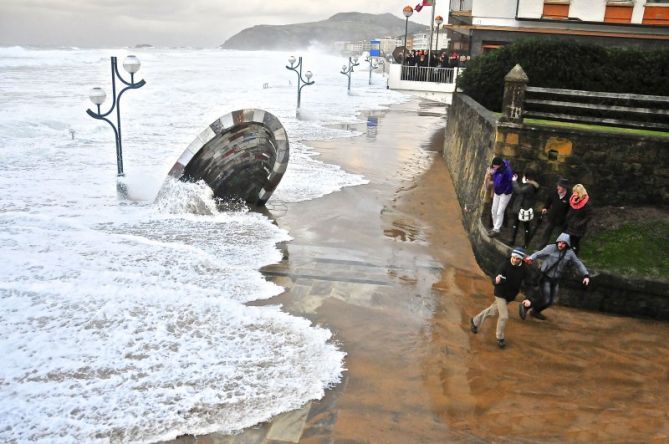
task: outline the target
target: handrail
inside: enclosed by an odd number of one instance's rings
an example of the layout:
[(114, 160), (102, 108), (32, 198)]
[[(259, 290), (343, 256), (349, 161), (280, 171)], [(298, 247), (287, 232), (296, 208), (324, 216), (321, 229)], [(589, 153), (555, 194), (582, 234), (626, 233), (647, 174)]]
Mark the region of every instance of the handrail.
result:
[(607, 98), (621, 100), (628, 100), (647, 101), (669, 103), (669, 97), (664, 96), (633, 94), (616, 93), (592, 91), (577, 90), (554, 88), (531, 87), (529, 86), (525, 88), (527, 92), (534, 92), (538, 93), (558, 95), (577, 96), (599, 98)]

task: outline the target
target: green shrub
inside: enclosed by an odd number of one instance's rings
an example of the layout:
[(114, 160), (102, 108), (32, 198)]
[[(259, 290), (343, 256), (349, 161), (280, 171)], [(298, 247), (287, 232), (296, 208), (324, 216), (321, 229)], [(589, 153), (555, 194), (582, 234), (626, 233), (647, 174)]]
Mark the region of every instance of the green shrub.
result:
[(530, 86), (540, 87), (641, 94), (669, 96), (669, 49), (646, 51), (632, 49), (610, 48), (576, 42), (552, 41), (536, 39), (525, 39), (513, 43), (491, 52), (473, 58), (458, 80), (458, 86), (471, 97), (490, 110), (500, 112), (504, 86), (504, 77), (516, 64), (520, 64), (528, 77)]

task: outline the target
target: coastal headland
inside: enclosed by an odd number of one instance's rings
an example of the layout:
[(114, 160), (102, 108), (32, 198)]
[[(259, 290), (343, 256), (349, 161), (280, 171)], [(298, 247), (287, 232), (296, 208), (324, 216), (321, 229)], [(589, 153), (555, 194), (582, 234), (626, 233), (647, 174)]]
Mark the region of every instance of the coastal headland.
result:
[(263, 270), (267, 277), (286, 289), (283, 294), (261, 304), (281, 304), (285, 311), (331, 329), (338, 344), (347, 354), (342, 382), (326, 391), (323, 398), (234, 436), (180, 437), (175, 443), (402, 443), (478, 442), (665, 442), (669, 437), (669, 324), (556, 306), (547, 311), (548, 321), (519, 320), (516, 302), (510, 306), (511, 318), (506, 328), (507, 348), (498, 350), (494, 336), (495, 319), (491, 319), (476, 336), (469, 331), (469, 318), (492, 301), (492, 282), (478, 266), (463, 224), (463, 213), (442, 154), (445, 110), (437, 104), (412, 101), (378, 114), (378, 125), (373, 132), (356, 137), (318, 142), (315, 146), (324, 161), (340, 165), (349, 172), (364, 175), (370, 182), (306, 202), (292, 203), (270, 202), (269, 210), (279, 226), (289, 230), (293, 240), (284, 245), (284, 260)]

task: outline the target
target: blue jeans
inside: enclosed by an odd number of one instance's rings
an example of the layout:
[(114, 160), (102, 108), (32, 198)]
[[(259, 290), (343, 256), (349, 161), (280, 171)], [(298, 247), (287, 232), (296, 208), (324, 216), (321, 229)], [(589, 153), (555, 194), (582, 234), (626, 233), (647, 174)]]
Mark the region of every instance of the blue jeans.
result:
[(535, 312), (540, 312), (545, 309), (555, 304), (558, 300), (559, 283), (559, 279), (550, 278), (543, 276), (540, 282), (540, 287), (541, 299), (538, 303), (534, 308)]

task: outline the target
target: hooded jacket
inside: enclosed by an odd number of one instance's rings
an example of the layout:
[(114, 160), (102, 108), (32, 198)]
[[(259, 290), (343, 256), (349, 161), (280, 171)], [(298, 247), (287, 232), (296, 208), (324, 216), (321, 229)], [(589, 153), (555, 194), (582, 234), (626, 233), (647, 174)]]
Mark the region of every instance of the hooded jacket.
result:
[[(554, 244), (549, 244), (541, 250), (534, 253), (530, 256), (530, 260), (542, 259), (541, 272), (551, 279), (559, 279), (567, 265), (571, 264), (577, 268), (579, 273), (584, 277), (589, 276), (588, 270), (570, 247), (571, 245), (569, 235), (565, 233), (561, 233)], [(568, 247), (563, 250), (559, 250), (556, 242), (563, 241), (567, 243)]]
[(492, 176), (494, 193), (498, 195), (507, 194), (512, 194), (512, 172), (510, 164), (508, 160), (504, 160), (502, 165), (494, 172)]

